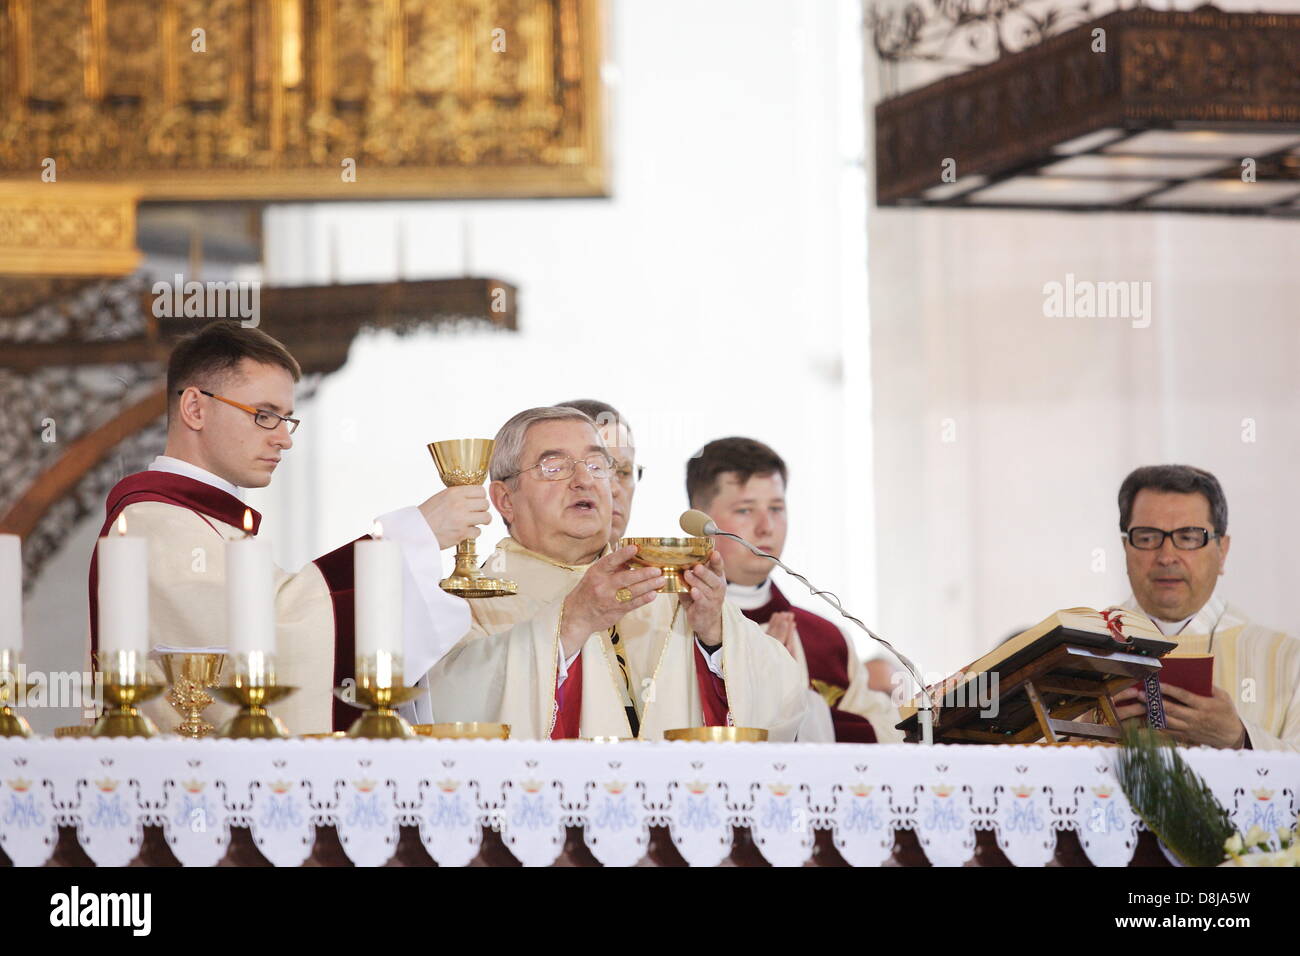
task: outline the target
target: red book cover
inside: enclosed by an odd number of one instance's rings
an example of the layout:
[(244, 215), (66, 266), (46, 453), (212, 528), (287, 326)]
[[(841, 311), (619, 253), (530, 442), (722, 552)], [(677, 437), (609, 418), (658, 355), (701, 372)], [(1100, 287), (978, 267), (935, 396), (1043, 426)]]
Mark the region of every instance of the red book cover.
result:
[[(1187, 656), (1167, 656), (1161, 659), (1162, 667), (1158, 675), (1161, 682), (1181, 688), (1201, 696), (1213, 696), (1213, 665), (1214, 659), (1212, 655), (1189, 655)], [(1141, 688), (1141, 684), (1134, 684), (1135, 687)]]

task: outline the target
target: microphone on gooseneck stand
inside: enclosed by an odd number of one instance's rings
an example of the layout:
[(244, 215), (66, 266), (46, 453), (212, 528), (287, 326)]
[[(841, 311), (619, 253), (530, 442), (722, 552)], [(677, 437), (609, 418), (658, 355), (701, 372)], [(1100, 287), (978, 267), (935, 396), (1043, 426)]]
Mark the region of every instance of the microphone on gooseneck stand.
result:
[(891, 644), (872, 631), (865, 623), (845, 610), (835, 595), (817, 588), (806, 578), (786, 565), (777, 557), (758, 548), (742, 537), (720, 529), (709, 515), (697, 510), (689, 510), (680, 515), (679, 524), (682, 530), (693, 537), (712, 536), (724, 536), (739, 542), (755, 555), (768, 559), (805, 585), (813, 595), (820, 597), (833, 607), (840, 615), (855, 624), (902, 663), (919, 688), (922, 702), (918, 709), (918, 719), (924, 744), (933, 744), (933, 701), (915, 665)]

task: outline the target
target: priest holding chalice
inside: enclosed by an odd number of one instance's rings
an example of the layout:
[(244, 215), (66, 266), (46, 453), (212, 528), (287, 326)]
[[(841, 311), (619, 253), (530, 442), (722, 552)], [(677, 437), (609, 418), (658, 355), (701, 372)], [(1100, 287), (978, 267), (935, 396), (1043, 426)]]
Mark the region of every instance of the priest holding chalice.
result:
[(612, 462), (592, 420), (576, 408), (542, 406), (517, 413), (496, 434), (491, 460), (489, 496), (510, 532), (484, 564), (492, 575), (516, 583), (516, 594), (470, 602), (474, 626), (428, 673), (434, 721), (506, 723), (514, 738), (663, 738), (665, 731), (704, 726), (731, 726), (764, 729), (772, 740), (792, 740), (804, 713), (804, 695), (797, 666), (782, 646), (725, 601), (726, 579), (720, 554), (701, 549), (697, 563), (681, 571), (679, 593), (660, 593), (673, 585), (659, 567), (637, 562), (639, 549), (634, 543), (613, 549), (610, 544)]

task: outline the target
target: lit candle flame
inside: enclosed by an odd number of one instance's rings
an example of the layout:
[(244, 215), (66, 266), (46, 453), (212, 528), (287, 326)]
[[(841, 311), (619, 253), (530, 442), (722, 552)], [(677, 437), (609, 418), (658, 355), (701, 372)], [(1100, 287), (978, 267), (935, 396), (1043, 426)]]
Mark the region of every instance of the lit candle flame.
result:
[(375, 540), (382, 540), (383, 531), (381, 521), (375, 520), (372, 525), (371, 537)]
[(243, 528), (246, 535), (251, 535), (253, 528), (253, 521), (251, 509), (246, 508), (243, 517)]
[(123, 536), (127, 534), (127, 526), (124, 512), (119, 515), (117, 522), (117, 531), (119, 535)]

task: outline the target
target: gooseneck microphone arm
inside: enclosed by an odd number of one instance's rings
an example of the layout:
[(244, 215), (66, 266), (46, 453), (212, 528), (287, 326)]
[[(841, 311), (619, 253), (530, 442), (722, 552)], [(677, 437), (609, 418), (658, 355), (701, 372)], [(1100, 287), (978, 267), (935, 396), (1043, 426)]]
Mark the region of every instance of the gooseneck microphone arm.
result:
[(933, 700), (913, 662), (899, 651), (889, 642), (875, 633), (861, 620), (844, 609), (839, 599), (834, 593), (816, 588), (808, 579), (782, 562), (779, 558), (760, 549), (739, 535), (720, 530), (708, 514), (695, 510), (682, 513), (679, 524), (683, 531), (693, 536), (722, 536), (737, 541), (753, 554), (770, 560), (808, 588), (810, 593), (821, 598), (829, 604), (843, 617), (856, 625), (870, 637), (887, 650), (902, 663), (920, 690), (922, 703), (918, 708), (918, 719), (922, 735), (922, 742), (927, 745), (933, 744)]

